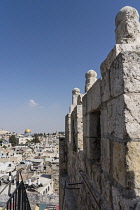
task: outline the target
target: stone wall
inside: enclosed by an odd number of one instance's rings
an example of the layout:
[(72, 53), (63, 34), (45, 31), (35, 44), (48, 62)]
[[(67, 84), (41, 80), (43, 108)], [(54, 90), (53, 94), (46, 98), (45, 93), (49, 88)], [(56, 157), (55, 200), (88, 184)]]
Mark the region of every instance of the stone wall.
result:
[(101, 78), (97, 80), (97, 75), (95, 71), (91, 70), (86, 73), (85, 94), (80, 94), (80, 90), (76, 87), (72, 92), (72, 104), (69, 112), (66, 117), (66, 138), (60, 141), (60, 210), (69, 210), (73, 209), (84, 210), (103, 209), (124, 210), (133, 209), (137, 210), (140, 209), (140, 120), (140, 29), (139, 16), (137, 10), (128, 6), (121, 9), (118, 13), (115, 20), (116, 26), (116, 44), (105, 60), (101, 65)]

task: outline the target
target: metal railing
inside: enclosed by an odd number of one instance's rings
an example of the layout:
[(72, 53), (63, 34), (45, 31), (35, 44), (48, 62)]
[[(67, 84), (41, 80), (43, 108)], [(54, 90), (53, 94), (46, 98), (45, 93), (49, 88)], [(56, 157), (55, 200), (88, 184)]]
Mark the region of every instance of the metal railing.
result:
[[(16, 188), (12, 194), (9, 193), (9, 197), (10, 196), (7, 202), (6, 201), (6, 205), (1, 209), (4, 210), (31, 210), (30, 204), (28, 198), (25, 187), (24, 183), (22, 178), (21, 171), (18, 171), (17, 173)], [(19, 183), (19, 176), (21, 177), (21, 181)], [(10, 188), (10, 186), (11, 182), (7, 185), (9, 185), (9, 190)], [(9, 191), (10, 193), (10, 190)]]

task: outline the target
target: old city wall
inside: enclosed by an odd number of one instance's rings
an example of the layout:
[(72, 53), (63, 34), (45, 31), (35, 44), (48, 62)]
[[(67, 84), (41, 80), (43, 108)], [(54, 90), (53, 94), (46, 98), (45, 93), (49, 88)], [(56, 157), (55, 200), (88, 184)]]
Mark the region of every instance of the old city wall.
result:
[(67, 210), (76, 209), (81, 210), (104, 209), (124, 210), (133, 209), (140, 210), (140, 120), (140, 27), (138, 11), (131, 7), (123, 7), (118, 13), (115, 20), (116, 26), (116, 44), (109, 54), (106, 59), (101, 65), (101, 78), (97, 80), (97, 75), (95, 71), (91, 70), (86, 73), (85, 95), (80, 94), (80, 90), (76, 87), (72, 92), (72, 104), (69, 112), (66, 117), (66, 132), (65, 139), (60, 139), (60, 210)]

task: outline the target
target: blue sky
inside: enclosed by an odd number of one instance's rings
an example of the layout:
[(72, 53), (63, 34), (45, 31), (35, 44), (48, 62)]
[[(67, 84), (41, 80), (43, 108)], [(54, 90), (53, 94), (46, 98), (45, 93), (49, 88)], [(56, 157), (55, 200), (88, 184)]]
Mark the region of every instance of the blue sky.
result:
[(64, 118), (71, 103), (71, 92), (73, 88), (78, 87), (84, 93), (85, 74), (89, 69), (94, 69), (100, 78), (100, 65), (115, 44), (115, 36), (114, 32), (115, 28), (114, 20), (117, 13), (123, 6), (134, 6), (140, 13), (140, 4), (138, 0), (100, 0), (96, 1), (92, 0), (1, 0), (0, 3), (0, 90), (0, 128), (6, 129), (10, 131), (14, 131), (22, 134), (26, 128), (30, 128), (34, 132), (43, 132), (64, 131)]

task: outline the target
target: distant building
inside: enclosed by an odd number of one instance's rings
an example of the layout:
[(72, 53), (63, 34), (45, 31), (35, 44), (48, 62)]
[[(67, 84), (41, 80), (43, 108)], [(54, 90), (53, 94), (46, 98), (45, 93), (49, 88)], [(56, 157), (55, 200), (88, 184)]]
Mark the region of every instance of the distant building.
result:
[(30, 129), (26, 129), (24, 133), (24, 136), (31, 136), (31, 130)]
[(26, 129), (24, 132), (24, 134), (18, 136), (17, 139), (19, 144), (26, 144), (28, 141), (32, 141), (33, 139), (31, 132), (31, 130), (30, 129)]
[(12, 133), (6, 130), (0, 129), (0, 135), (10, 134)]

